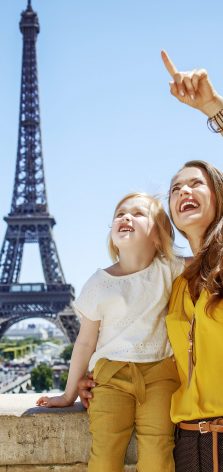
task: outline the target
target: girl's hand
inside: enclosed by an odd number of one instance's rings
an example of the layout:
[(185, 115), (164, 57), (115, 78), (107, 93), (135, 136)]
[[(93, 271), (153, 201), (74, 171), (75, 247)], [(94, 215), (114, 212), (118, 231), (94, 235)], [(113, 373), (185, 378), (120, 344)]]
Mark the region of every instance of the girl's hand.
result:
[(90, 400), (93, 396), (91, 392), (91, 389), (96, 386), (96, 384), (93, 380), (93, 376), (90, 372), (87, 376), (88, 377), (84, 377), (78, 381), (78, 394), (84, 407), (87, 408), (89, 407), (89, 398)]
[(170, 83), (170, 91), (172, 95), (176, 97), (179, 101), (199, 110), (208, 116), (212, 117), (223, 109), (223, 97), (217, 94), (217, 93), (209, 79), (207, 71), (203, 69), (194, 70), (185, 72), (178, 71), (176, 67), (165, 51), (161, 51), (162, 60), (167, 70), (173, 79)]
[(64, 394), (63, 394), (59, 396), (50, 397), (46, 396), (42, 396), (37, 400), (36, 405), (50, 408), (53, 407), (64, 407), (69, 406), (73, 404), (73, 402), (68, 402), (68, 401)]

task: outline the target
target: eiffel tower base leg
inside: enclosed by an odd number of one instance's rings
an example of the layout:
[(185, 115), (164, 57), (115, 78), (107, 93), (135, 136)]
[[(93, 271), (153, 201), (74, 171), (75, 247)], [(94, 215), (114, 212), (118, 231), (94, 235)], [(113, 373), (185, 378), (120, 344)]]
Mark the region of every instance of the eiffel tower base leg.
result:
[(78, 319), (72, 306), (68, 306), (70, 307), (66, 307), (63, 311), (59, 312), (57, 316), (58, 326), (60, 328), (71, 343), (74, 343), (77, 337), (79, 331), (80, 325)]
[(7, 320), (3, 320), (1, 316), (0, 317), (0, 340), (3, 337), (5, 332), (10, 328), (13, 323), (9, 319)]

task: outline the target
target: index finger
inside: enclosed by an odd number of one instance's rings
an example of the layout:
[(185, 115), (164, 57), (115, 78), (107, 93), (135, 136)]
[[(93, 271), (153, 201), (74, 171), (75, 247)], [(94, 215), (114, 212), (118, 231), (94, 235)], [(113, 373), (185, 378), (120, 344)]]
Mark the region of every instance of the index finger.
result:
[(172, 77), (177, 73), (177, 69), (176, 67), (166, 52), (167, 51), (162, 50), (161, 52), (161, 56), (164, 64), (167, 70)]

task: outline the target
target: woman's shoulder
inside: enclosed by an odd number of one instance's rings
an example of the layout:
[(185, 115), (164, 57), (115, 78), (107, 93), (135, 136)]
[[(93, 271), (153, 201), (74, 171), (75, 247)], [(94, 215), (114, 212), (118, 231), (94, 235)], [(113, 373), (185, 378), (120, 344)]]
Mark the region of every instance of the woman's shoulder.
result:
[(192, 262), (194, 258), (191, 256), (187, 257), (184, 258), (185, 263), (185, 267), (188, 267)]
[(171, 295), (169, 303), (169, 313), (173, 312), (174, 311), (178, 311), (178, 309), (181, 309), (185, 290), (187, 289), (188, 280), (181, 274), (175, 279), (173, 283)]

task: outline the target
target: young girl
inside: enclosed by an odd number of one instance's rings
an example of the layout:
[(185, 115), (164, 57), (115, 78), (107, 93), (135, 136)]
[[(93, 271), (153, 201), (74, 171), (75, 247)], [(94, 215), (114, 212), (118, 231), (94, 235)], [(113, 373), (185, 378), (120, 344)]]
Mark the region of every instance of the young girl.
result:
[(173, 234), (169, 219), (158, 200), (144, 193), (133, 193), (124, 197), (118, 204), (114, 213), (109, 244), (110, 253), (115, 263), (106, 269), (100, 269), (88, 280), (75, 304), (75, 308), (81, 318), (81, 328), (73, 350), (67, 384), (63, 395), (55, 397), (41, 397), (36, 404), (42, 406), (61, 407), (73, 404), (78, 394), (78, 382), (88, 369), (92, 370), (96, 382), (89, 408), (90, 426), (93, 441), (88, 468), (88, 472), (122, 472), (126, 450), (133, 430), (135, 427), (138, 443), (138, 472), (174, 472), (173, 451), (173, 426), (170, 420), (170, 402), (172, 394), (178, 387), (178, 375), (167, 336), (165, 324), (165, 317), (173, 280), (183, 271), (183, 261), (175, 257), (172, 250)]

